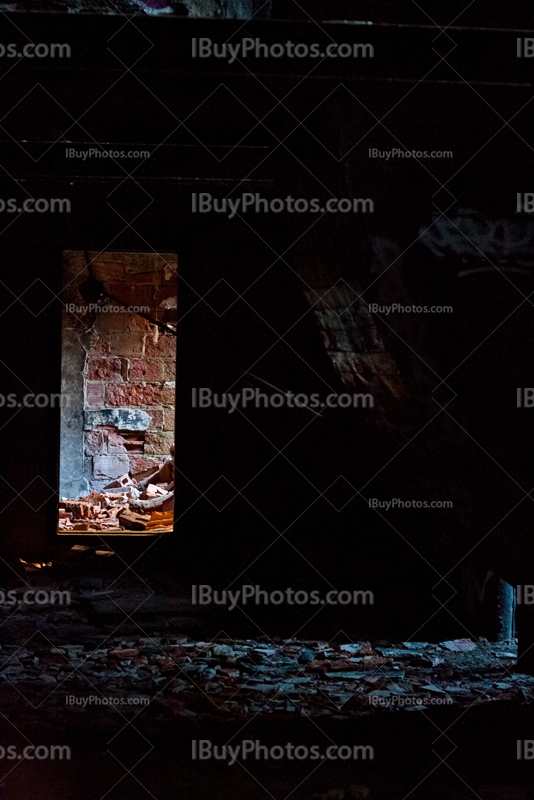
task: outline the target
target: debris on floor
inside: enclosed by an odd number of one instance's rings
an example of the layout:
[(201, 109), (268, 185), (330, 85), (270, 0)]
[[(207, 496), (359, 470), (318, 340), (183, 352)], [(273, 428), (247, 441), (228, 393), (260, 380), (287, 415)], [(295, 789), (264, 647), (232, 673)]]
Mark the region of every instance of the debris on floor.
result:
[[(4, 703), (18, 714), (29, 700), (32, 708), (43, 707), (51, 718), (80, 711), (98, 715), (120, 712), (192, 719), (239, 720), (249, 716), (346, 718), (430, 710), (440, 707), (463, 708), (500, 701), (526, 705), (534, 700), (534, 677), (516, 671), (517, 640), (492, 642), (462, 638), (435, 643), (421, 641), (351, 640), (342, 632), (328, 640), (275, 637), (231, 638), (193, 606), (186, 586), (179, 588), (165, 573), (154, 573), (147, 580), (125, 570), (120, 556), (104, 545), (93, 547), (77, 544), (59, 553), (53, 562), (21, 562), (27, 578), (17, 589), (0, 588), (7, 600), (0, 607), (1, 646), (0, 651), (0, 683)], [(40, 605), (38, 593), (48, 601)]]
[[(3, 644), (0, 654), (0, 680), (4, 697), (14, 703), (30, 700), (33, 706), (41, 704), (62, 713), (84, 710), (99, 714), (117, 710), (180, 716), (186, 718), (242, 718), (249, 715), (301, 715), (305, 717), (333, 716), (337, 718), (428, 709), (432, 706), (466, 706), (503, 700), (530, 704), (534, 696), (534, 677), (513, 672), (516, 641), (493, 643), (481, 640), (451, 651), (449, 642), (435, 644), (424, 642), (391, 643), (306, 640), (258, 640), (217, 637), (210, 641), (194, 640), (169, 626), (167, 630), (143, 635), (117, 635), (117, 625), (98, 625), (86, 618), (89, 605), (94, 609), (102, 599), (121, 608), (124, 591), (118, 583), (105, 590), (102, 580), (88, 576), (81, 578), (70, 607), (45, 612), (37, 606), (21, 611), (0, 607), (0, 622), (20, 625), (20, 643)], [(34, 627), (37, 617), (42, 616), (38, 635), (28, 638), (22, 625), (24, 613), (31, 614)], [(77, 699), (66, 704), (66, 695)], [(97, 698), (85, 704), (84, 697)]]
[[(39, 3), (37, 9), (34, 0), (19, 0), (19, 2), (0, 3), (0, 10), (8, 12), (17, 11), (22, 12), (43, 12), (48, 11), (56, 13), (61, 12), (73, 14), (103, 14), (110, 15), (133, 14), (139, 11), (139, 3), (135, 0), (115, 0), (111, 2), (107, 0), (43, 0)], [(170, 0), (169, 5), (179, 7), (179, 3), (174, 0)]]
[(172, 458), (156, 470), (150, 470), (135, 476), (125, 475), (112, 482), (101, 491), (94, 491), (80, 499), (62, 498), (59, 504), (59, 533), (94, 532), (149, 531), (154, 533), (172, 530), (174, 501), (174, 468)]

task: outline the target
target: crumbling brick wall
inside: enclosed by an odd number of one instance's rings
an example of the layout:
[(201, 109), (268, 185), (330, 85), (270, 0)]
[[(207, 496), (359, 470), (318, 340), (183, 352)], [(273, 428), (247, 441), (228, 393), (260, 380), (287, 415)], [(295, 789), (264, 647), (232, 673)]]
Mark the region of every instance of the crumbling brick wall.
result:
[[(91, 489), (99, 489), (126, 473), (139, 474), (169, 458), (174, 436), (176, 362), (176, 336), (162, 331), (134, 312), (136, 308), (161, 322), (175, 324), (177, 320), (177, 265), (175, 256), (152, 254), (118, 253), (90, 254), (92, 272), (110, 294), (128, 305), (128, 310), (108, 299), (97, 311), (82, 300), (78, 290), (70, 287), (70, 297), (76, 299), (74, 311), (68, 311), (66, 325), (64, 320), (64, 350), (67, 343), (82, 348), (82, 380), (78, 389), (83, 395), (79, 446), (82, 450), (83, 474)], [(75, 272), (81, 254), (72, 252), (70, 262)], [(82, 278), (87, 280), (88, 272), (82, 268)], [(88, 487), (85, 481), (81, 492)]]

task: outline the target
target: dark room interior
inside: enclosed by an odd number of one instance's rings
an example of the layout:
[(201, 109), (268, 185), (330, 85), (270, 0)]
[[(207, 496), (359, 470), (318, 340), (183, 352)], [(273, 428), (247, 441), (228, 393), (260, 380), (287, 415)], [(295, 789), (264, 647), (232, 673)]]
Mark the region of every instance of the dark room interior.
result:
[(0, 4), (0, 241), (2, 353), (0, 357), (0, 800), (481, 800), (534, 800), (534, 546), (532, 542), (534, 487), (534, 281), (534, 20), (526, 3), (344, 0), (25, 0)]

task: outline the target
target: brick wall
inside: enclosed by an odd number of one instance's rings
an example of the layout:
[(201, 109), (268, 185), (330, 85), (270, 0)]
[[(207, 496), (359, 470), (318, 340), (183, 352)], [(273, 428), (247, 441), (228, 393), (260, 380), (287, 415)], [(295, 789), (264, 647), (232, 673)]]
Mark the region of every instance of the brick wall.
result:
[[(82, 321), (88, 332), (80, 342), (86, 352), (83, 361), (83, 443), (83, 471), (91, 489), (98, 489), (125, 473), (139, 474), (169, 458), (170, 447), (174, 442), (175, 386), (176, 374), (176, 337), (161, 331), (138, 315), (120, 309), (115, 303), (113, 311), (89, 313), (77, 310), (73, 324)], [(162, 322), (177, 323), (177, 263), (156, 254), (100, 254), (92, 264), (93, 274), (105, 287), (108, 292), (132, 307), (144, 307), (144, 313)], [(110, 299), (108, 308), (114, 304)]]

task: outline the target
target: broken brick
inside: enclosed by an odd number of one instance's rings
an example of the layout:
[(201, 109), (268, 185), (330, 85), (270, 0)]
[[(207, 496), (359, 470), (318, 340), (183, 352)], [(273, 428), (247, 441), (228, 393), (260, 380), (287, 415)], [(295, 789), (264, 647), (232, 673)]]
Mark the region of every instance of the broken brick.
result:
[(146, 472), (150, 474), (157, 471), (161, 465), (162, 461), (161, 459), (153, 458), (149, 458), (142, 456), (134, 456), (130, 456), (131, 471), (133, 475), (138, 475), (141, 473)]
[(128, 530), (134, 530), (141, 531), (146, 530), (148, 524), (150, 520), (150, 516), (140, 514), (127, 510), (118, 515), (119, 523), (124, 526)]
[(128, 452), (125, 446), (125, 439), (121, 435), (117, 433), (112, 432), (108, 434), (108, 455), (123, 454)]

